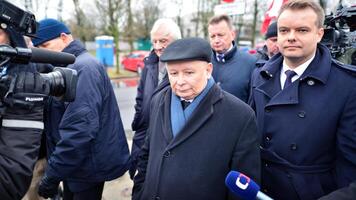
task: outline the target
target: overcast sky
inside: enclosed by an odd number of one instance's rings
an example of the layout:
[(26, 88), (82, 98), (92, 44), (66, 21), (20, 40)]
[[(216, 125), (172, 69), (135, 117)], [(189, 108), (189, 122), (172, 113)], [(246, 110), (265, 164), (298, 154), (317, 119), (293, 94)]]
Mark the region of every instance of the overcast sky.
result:
[[(37, 20), (41, 20), (41, 19), (45, 18), (45, 3), (43, 2), (49, 1), (47, 15), (47, 17), (54, 18), (58, 18), (58, 4), (59, 0), (35, 0), (32, 2), (40, 2), (38, 8), (32, 8)], [(162, 0), (160, 6), (166, 8), (164, 14), (163, 12), (163, 17), (173, 17), (177, 16), (178, 12), (177, 6), (172, 2), (176, 1), (166, 0)], [(64, 20), (70, 19), (74, 12), (74, 6), (71, 0), (63, 0), (63, 7), (62, 16)], [(196, 0), (183, 0), (183, 5), (182, 12), (183, 16), (197, 10), (194, 6), (196, 6)], [(81, 0), (82, 7), (85, 11), (85, 12), (95, 11), (94, 0)], [(18, 6), (22, 6), (24, 8), (24, 0), (8, 0)], [(356, 4), (356, 0), (343, 0), (343, 3), (348, 6), (352, 4)], [(328, 0), (330, 6), (333, 4), (337, 4), (338, 1), (334, 0)], [(247, 7), (254, 2), (250, 0), (246, 0)], [(131, 4), (135, 7), (135, 2)], [(263, 1), (272, 1), (270, 0), (260, 0)]]

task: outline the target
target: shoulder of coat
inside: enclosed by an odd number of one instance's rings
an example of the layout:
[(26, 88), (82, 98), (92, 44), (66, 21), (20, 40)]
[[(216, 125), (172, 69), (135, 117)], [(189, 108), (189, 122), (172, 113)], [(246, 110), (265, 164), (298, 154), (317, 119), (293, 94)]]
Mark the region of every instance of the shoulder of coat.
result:
[(335, 59), (332, 59), (332, 65), (333, 63), (336, 67), (341, 69), (352, 75), (356, 77), (356, 66), (354, 65), (346, 64), (339, 61)]

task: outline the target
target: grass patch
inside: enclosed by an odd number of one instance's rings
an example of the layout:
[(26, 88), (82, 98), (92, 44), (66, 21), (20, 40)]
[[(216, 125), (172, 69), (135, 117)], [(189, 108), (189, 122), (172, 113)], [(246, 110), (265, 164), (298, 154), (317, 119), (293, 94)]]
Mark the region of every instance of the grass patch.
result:
[(137, 73), (129, 71), (122, 69), (121, 68), (119, 73), (118, 74), (115, 67), (109, 67), (111, 68), (107, 68), (107, 72), (110, 78), (111, 79), (122, 78), (137, 77), (138, 75)]

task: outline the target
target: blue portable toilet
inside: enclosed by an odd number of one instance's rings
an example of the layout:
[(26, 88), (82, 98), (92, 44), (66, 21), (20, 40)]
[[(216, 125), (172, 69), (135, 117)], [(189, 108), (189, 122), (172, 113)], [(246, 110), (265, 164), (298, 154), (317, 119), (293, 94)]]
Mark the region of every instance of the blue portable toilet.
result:
[(114, 39), (112, 36), (108, 36), (104, 35), (103, 36), (99, 36), (95, 37), (96, 47), (96, 58), (106, 67), (112, 67), (114, 64)]

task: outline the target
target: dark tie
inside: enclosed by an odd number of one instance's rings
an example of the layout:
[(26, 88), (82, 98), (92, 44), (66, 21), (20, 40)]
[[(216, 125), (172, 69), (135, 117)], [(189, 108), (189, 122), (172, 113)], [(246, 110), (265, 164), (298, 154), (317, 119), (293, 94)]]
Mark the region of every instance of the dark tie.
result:
[(294, 71), (292, 70), (288, 70), (286, 71), (285, 72), (286, 76), (287, 76), (285, 81), (283, 89), (287, 88), (290, 84), (291, 86), (292, 81), (292, 78), (296, 75), (298, 74)]
[(218, 61), (220, 62), (224, 62), (224, 54), (217, 54)]
[(181, 100), (181, 102), (183, 110), (185, 110), (185, 108), (187, 108), (190, 104), (191, 102), (185, 100)]

